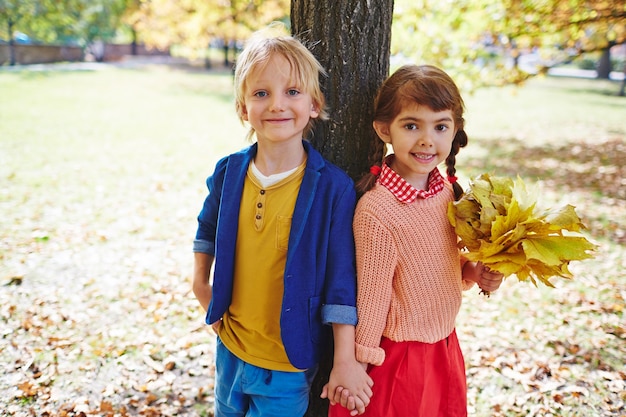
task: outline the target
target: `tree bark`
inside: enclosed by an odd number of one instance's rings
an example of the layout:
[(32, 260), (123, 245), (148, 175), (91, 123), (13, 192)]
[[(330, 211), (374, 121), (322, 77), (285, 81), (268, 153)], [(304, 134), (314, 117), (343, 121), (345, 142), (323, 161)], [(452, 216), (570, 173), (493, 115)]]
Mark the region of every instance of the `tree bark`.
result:
[(330, 121), (318, 125), (311, 142), (327, 159), (341, 167), (353, 178), (359, 177), (365, 170), (371, 137), (374, 133), (371, 124), (373, 109), (372, 103), (377, 89), (389, 73), (389, 65), (393, 0), (292, 0), (291, 5), (291, 17), (292, 33), (306, 43), (328, 73), (328, 77), (321, 80), (330, 112)]
[[(292, 33), (306, 44), (327, 71), (328, 76), (321, 79), (322, 88), (326, 97), (330, 118), (327, 122), (318, 124), (310, 142), (329, 160), (345, 170), (353, 179), (357, 179), (367, 170), (369, 149), (374, 132), (372, 126), (373, 100), (378, 88), (389, 73), (389, 65), (393, 0), (291, 0), (291, 23)], [(313, 383), (307, 417), (326, 417), (328, 410), (328, 401), (320, 399), (321, 388), (327, 382), (332, 363), (332, 341), (325, 349), (319, 371)]]
[(11, 66), (15, 66), (16, 64), (16, 54), (14, 38), (13, 33), (13, 22), (11, 18), (9, 17), (7, 21), (7, 26), (9, 37), (9, 65)]
[(132, 37), (131, 48), (131, 54), (132, 56), (136, 56), (138, 53), (137, 49), (138, 41), (138, 35), (137, 31), (133, 28), (131, 28)]
[(609, 79), (612, 68), (610, 49), (615, 44), (610, 42), (608, 46), (602, 50), (602, 54), (598, 63), (597, 76), (600, 79)]
[(623, 69), (623, 77), (621, 82), (620, 89), (618, 93), (618, 95), (622, 97), (626, 95), (626, 62), (624, 62)]

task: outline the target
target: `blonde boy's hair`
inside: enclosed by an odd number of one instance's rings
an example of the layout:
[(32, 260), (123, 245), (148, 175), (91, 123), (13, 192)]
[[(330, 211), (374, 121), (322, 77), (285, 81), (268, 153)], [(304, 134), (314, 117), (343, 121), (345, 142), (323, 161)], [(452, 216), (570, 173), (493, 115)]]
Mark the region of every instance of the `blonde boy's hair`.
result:
[[(298, 40), (294, 37), (282, 34), (278, 35), (270, 30), (256, 32), (249, 40), (238, 58), (235, 70), (234, 81), (236, 110), (239, 118), (243, 124), (244, 103), (248, 79), (254, 71), (262, 70), (272, 56), (279, 54), (285, 58), (290, 64), (290, 72), (297, 86), (311, 95), (315, 108), (319, 113), (318, 119), (328, 120), (325, 98), (321, 90), (319, 79), (320, 75), (326, 75), (325, 70), (310, 51)], [(312, 130), (314, 119), (310, 119), (303, 132), (305, 139)], [(251, 140), (255, 132), (251, 126), (247, 139)]]

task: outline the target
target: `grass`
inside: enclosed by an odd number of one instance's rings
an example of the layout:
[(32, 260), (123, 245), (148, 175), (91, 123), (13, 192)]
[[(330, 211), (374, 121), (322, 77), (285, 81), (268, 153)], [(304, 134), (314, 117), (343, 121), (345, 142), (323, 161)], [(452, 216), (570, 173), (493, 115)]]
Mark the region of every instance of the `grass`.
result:
[[(218, 157), (245, 145), (243, 129), (234, 116), (228, 75), (159, 71), (111, 70), (89, 72), (1, 73), (0, 78), (2, 97), (0, 104), (0, 182), (0, 205), (15, 204), (15, 197), (36, 206), (34, 210), (63, 210), (81, 220), (94, 216), (102, 221), (102, 228), (121, 221), (121, 215), (154, 202), (155, 191), (169, 189), (168, 199), (159, 203), (177, 205), (188, 197), (189, 187), (200, 196), (204, 191), (202, 178), (209, 174)], [(20, 220), (4, 215), (0, 222), (4, 230), (10, 230)], [(72, 213), (73, 208), (85, 201), (91, 201), (89, 212)], [(52, 221), (40, 227), (45, 237), (55, 225)], [(195, 204), (191, 202), (178, 209), (196, 211), (197, 195)], [(139, 188), (145, 178), (149, 179), (149, 188)], [(39, 218), (47, 213), (35, 213)]]
[(494, 88), (479, 90), (474, 94), (466, 97), (468, 128), (468, 136), (484, 139), (508, 139), (525, 141), (529, 145), (564, 144), (582, 141), (597, 143), (608, 140), (617, 136), (623, 138), (626, 133), (626, 126), (623, 115), (626, 111), (626, 99), (617, 96), (620, 83), (610, 81), (548, 77), (531, 80), (521, 87)]
[[(0, 283), (0, 322), (2, 326), (0, 342), (0, 407), (15, 416), (25, 415), (36, 406), (36, 413), (58, 410), (58, 404), (92, 399), (92, 412), (101, 400), (135, 406), (148, 391), (162, 397), (158, 404), (169, 405), (170, 389), (188, 413), (161, 411), (163, 415), (209, 415), (210, 342), (189, 289), (191, 265), (190, 244), (195, 228), (195, 219), (205, 193), (204, 181), (219, 157), (245, 146), (245, 131), (234, 115), (230, 74), (150, 68), (132, 69), (107, 68), (95, 71), (0, 71)], [(607, 82), (547, 78), (531, 81), (523, 88), (482, 90), (466, 98), (470, 145), (459, 154), (459, 170), (464, 179), (488, 170), (507, 175), (520, 174), (543, 185), (542, 199), (551, 204), (573, 202), (591, 225), (590, 235), (601, 244), (597, 258), (573, 266), (574, 281), (556, 280), (554, 289), (507, 281), (490, 299), (468, 292), (457, 324), (468, 367), (470, 416), (615, 416), (625, 414), (623, 359), (626, 352), (623, 318), (626, 261), (623, 231), (626, 227), (624, 157), (626, 100), (607, 93), (619, 87)], [(146, 355), (153, 361), (175, 361), (174, 373), (156, 373), (146, 365)], [(30, 381), (37, 390), (20, 397), (15, 383)]]

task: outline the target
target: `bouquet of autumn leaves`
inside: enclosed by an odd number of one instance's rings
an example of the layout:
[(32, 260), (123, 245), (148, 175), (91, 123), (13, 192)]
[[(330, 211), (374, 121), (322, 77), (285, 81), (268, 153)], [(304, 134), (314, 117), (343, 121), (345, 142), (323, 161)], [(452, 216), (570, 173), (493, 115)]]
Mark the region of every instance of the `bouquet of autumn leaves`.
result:
[(491, 269), (500, 272), (506, 277), (515, 274), (520, 281), (530, 280), (536, 287), (538, 280), (553, 288), (549, 278), (555, 276), (571, 279), (572, 275), (568, 268), (570, 261), (587, 259), (594, 255), (588, 253), (597, 247), (577, 232), (585, 228), (572, 206), (568, 205), (556, 210), (540, 211), (537, 207), (536, 192), (529, 191), (519, 176), (516, 180), (483, 174), (471, 181), (470, 187), (459, 200), (451, 203), (448, 208), (448, 217), (460, 239), (459, 247), (468, 251), (464, 255), (469, 261), (480, 261)]

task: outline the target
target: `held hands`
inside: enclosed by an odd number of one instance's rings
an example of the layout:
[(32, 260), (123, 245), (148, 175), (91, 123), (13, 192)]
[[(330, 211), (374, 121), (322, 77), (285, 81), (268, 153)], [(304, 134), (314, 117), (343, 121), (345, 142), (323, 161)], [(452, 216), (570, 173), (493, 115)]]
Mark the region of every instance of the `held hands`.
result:
[(329, 382), (324, 386), (321, 394), (321, 398), (328, 398), (332, 405), (339, 404), (349, 410), (351, 416), (363, 414), (370, 401), (372, 394), (373, 381), (366, 372), (367, 365), (355, 361), (350, 364), (335, 364), (330, 375)]
[[(338, 386), (335, 391), (335, 395), (330, 399), (330, 403), (333, 405), (339, 404), (345, 408), (350, 411), (350, 415), (353, 416), (359, 415), (364, 413), (365, 409), (365, 405), (362, 406), (360, 402), (358, 406), (357, 405), (358, 398), (356, 398), (350, 394), (349, 390), (341, 386)], [(321, 397), (324, 398), (325, 392), (324, 390)], [(327, 386), (323, 389), (326, 390)]]

